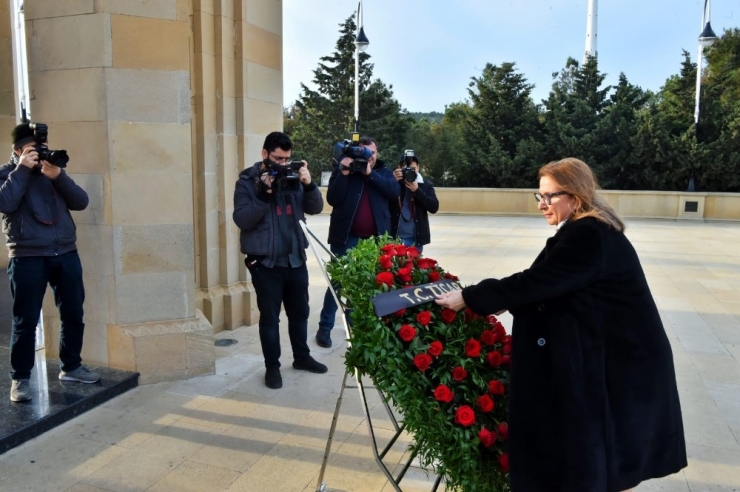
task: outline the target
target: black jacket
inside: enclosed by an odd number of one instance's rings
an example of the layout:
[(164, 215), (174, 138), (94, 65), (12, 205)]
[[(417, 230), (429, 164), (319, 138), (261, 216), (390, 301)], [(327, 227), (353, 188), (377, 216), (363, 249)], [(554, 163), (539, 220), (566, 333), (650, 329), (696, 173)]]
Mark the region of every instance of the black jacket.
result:
[(514, 317), (509, 395), (509, 451), (512, 492), (616, 492), (631, 488), (643, 481), (672, 474), (687, 466), (685, 441), (671, 348), (635, 250), (624, 234), (591, 217), (563, 224), (529, 269), (500, 280), (489, 279), (463, 290), (464, 301), (475, 312), (486, 315), (508, 308)]
[[(428, 213), (436, 213), (439, 208), (439, 202), (437, 198), (433, 184), (429, 179), (424, 178), (423, 182), (418, 184), (417, 190), (411, 194), (411, 210), (413, 215), (415, 226), (415, 243), (422, 246), (430, 243), (430, 230)], [(398, 182), (400, 189), (400, 196), (395, 200), (390, 201), (391, 218), (392, 222), (391, 234), (396, 237), (399, 223), (402, 203), (406, 193), (410, 193), (403, 181)]]
[[(265, 266), (272, 268), (276, 260), (275, 239), (279, 227), (278, 222), (275, 196), (262, 191), (258, 193), (256, 185), (259, 179), (259, 171), (262, 163), (258, 162), (253, 166), (242, 171), (235, 186), (233, 220), (240, 230), (240, 240), (241, 252), (245, 254), (265, 257)], [(303, 249), (309, 246), (298, 221), (305, 221), (305, 214), (311, 215), (320, 213), (323, 208), (323, 199), (321, 193), (314, 182), (306, 186), (300, 186), (298, 192), (294, 194), (286, 194), (286, 203), (290, 205), (294, 222), (294, 229), (299, 235), (299, 241)], [(305, 261), (305, 251), (302, 250), (302, 255)]]
[(2, 212), (2, 227), (10, 257), (55, 256), (76, 250), (76, 227), (69, 210), (85, 210), (89, 201), (87, 193), (80, 187), (63, 170), (55, 180), (50, 179), (38, 171), (18, 164), (18, 158), (14, 153), (9, 163), (0, 167), (0, 212)]
[(389, 206), (388, 201), (397, 199), (400, 191), (396, 180), (391, 170), (386, 167), (382, 161), (376, 160), (372, 171), (366, 180), (365, 176), (356, 174), (343, 175), (340, 170), (340, 166), (335, 165), (329, 183), (327, 191), (327, 202), (333, 207), (330, 220), (328, 243), (337, 246), (342, 246), (346, 244), (360, 200), (365, 182), (368, 182), (372, 210), (379, 236), (391, 231), (391, 223)]

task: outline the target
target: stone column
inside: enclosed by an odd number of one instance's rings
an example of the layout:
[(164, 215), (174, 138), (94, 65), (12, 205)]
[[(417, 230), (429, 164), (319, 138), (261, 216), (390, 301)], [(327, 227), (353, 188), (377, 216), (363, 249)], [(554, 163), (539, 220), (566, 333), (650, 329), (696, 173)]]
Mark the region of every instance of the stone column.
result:
[[(90, 194), (89, 209), (74, 214), (86, 284), (86, 332), (82, 358), (87, 362), (138, 371), (143, 383), (169, 380), (214, 372), (213, 328), (196, 307), (194, 183), (193, 151), (203, 151), (193, 139), (191, 77), (204, 67), (196, 65), (192, 56), (192, 0), (123, 1), (119, 0), (35, 0), (26, 2), (26, 23), (32, 117), (49, 125), (51, 148), (65, 148), (70, 152), (69, 174)], [(56, 355), (60, 322), (49, 295), (44, 310), (47, 355)]]
[[(16, 117), (14, 87), (14, 72), (12, 40), (11, 15), (9, 9), (9, 1), (0, 2), (0, 164), (7, 162), (6, 158), (10, 155), (12, 147), (11, 130), (16, 124)], [(6, 268), (8, 264), (8, 253), (5, 244), (5, 238), (0, 233), (0, 268)]]
[(241, 170), (259, 160), (264, 138), (269, 132), (282, 129), (282, 5), (279, 0), (200, 0), (193, 3), (194, 58), (192, 82), (194, 97), (193, 141), (196, 183), (196, 258), (197, 304), (217, 331), (256, 323), (258, 316), (253, 287), (249, 281), (239, 248), (239, 231), (232, 221), (234, 185)]

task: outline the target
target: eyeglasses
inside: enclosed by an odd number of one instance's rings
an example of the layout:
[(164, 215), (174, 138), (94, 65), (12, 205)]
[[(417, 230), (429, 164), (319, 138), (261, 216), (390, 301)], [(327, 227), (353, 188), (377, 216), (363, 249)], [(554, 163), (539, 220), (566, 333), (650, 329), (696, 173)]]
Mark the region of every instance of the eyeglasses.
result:
[(283, 157), (277, 157), (273, 155), (269, 155), (270, 160), (278, 164), (286, 164), (290, 162), (291, 160), (291, 156)]
[(563, 195), (567, 195), (568, 193), (564, 191), (560, 191), (559, 192), (547, 193), (543, 194), (535, 191), (534, 195), (538, 204), (544, 199), (547, 205), (551, 205), (552, 197)]

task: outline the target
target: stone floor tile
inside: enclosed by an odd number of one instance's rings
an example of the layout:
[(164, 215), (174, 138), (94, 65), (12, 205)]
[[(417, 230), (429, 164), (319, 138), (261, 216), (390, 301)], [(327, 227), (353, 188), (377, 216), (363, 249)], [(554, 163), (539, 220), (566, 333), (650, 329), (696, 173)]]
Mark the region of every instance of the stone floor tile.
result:
[(214, 492), (225, 490), (240, 476), (240, 473), (224, 468), (198, 463), (187, 461), (166, 475), (146, 491), (149, 492), (201, 492), (205, 491)]
[(67, 489), (65, 489), (65, 492), (110, 492), (110, 491), (103, 489), (87, 484), (82, 483), (78, 483)]
[(722, 413), (713, 399), (695, 399), (681, 395), (681, 407), (687, 444), (714, 446), (739, 451), (738, 443), (727, 423), (724, 419)]
[(731, 450), (708, 446), (688, 445), (687, 449), (689, 460), (689, 466), (684, 470), (691, 492), (735, 492), (740, 490), (740, 450)]
[(248, 492), (261, 491), (282, 492), (292, 492), (305, 489), (317, 477), (323, 455), (323, 449), (297, 446), (289, 444), (278, 444), (271, 449), (226, 490), (234, 492), (241, 491)]
[(649, 480), (641, 483), (635, 488), (635, 492), (691, 492), (683, 470), (678, 473), (659, 479)]
[[(689, 356), (697, 369), (703, 380), (707, 382), (723, 382), (740, 384), (740, 361), (728, 353), (728, 355), (721, 355), (697, 353), (690, 353)], [(729, 346), (728, 349), (733, 349)]]

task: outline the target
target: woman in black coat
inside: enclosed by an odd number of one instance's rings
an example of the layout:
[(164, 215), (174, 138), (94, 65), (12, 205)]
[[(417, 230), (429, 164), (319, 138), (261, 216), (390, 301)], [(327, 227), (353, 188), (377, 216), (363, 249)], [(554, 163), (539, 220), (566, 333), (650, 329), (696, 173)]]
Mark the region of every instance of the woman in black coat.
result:
[(624, 234), (624, 224), (605, 200), (596, 194), (597, 185), (590, 167), (577, 159), (569, 158), (547, 164), (540, 171), (540, 188), (535, 195), (548, 223), (559, 227), (529, 269), (502, 279), (489, 279), (438, 298), (438, 304), (458, 310), (466, 306), (482, 316), (508, 310), (513, 314), (511, 371), (508, 391), (510, 479), (513, 492), (619, 492), (635, 487), (642, 481), (672, 474), (687, 466), (683, 427), (671, 348), (636, 252)]

